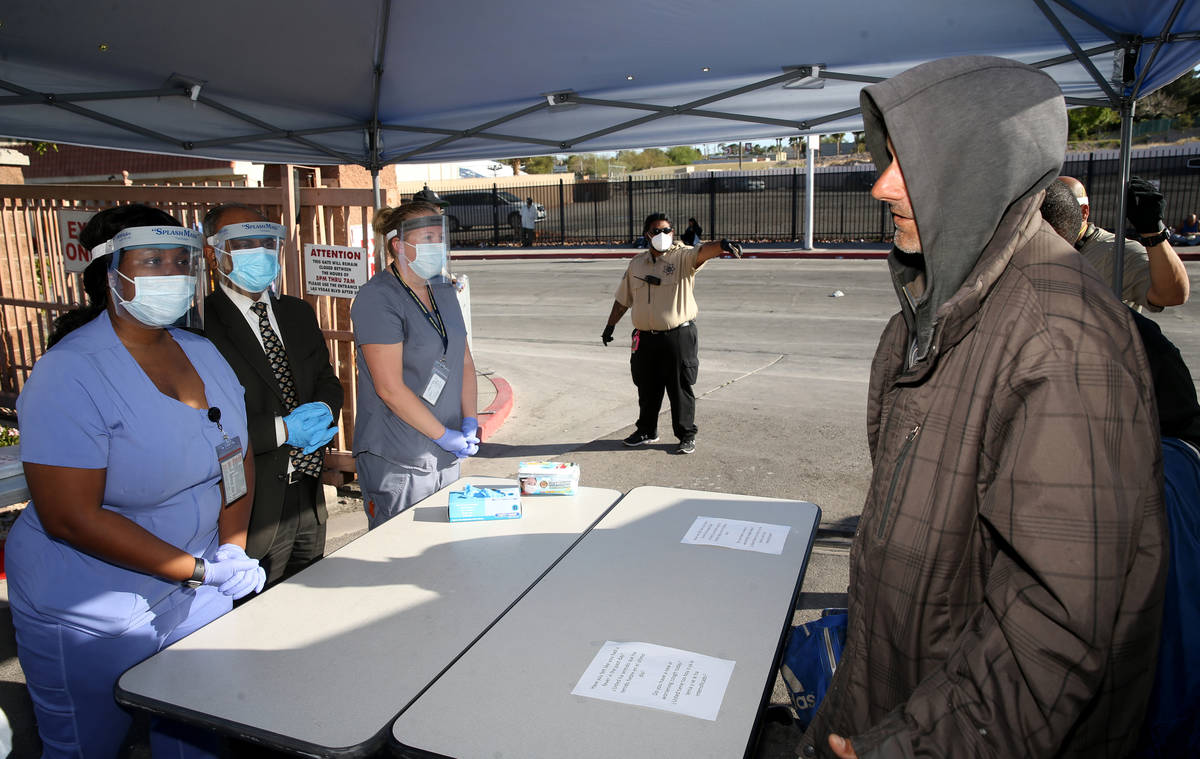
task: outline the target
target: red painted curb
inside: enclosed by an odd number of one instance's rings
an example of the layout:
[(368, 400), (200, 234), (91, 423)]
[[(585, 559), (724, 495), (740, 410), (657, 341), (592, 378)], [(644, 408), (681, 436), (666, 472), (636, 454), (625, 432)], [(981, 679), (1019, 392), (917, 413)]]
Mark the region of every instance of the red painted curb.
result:
[(497, 376), (488, 376), (496, 391), (496, 396), (490, 405), (480, 413), (480, 438), (482, 442), (491, 438), (504, 422), (511, 411), (514, 401), (514, 395), (510, 384), (502, 378)]

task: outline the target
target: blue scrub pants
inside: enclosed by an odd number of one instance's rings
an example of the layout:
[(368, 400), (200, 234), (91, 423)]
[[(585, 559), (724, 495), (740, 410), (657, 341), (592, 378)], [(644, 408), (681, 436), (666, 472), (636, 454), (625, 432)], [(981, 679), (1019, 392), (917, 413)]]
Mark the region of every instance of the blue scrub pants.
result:
[[(114, 700), (114, 684), (125, 670), (232, 609), (232, 600), (206, 585), (193, 591), (180, 589), (175, 596), (159, 605), (167, 607), (146, 624), (115, 637), (91, 633), (31, 615), (16, 605), (11, 608), (17, 641), (19, 661), (25, 674), (43, 744), (43, 758), (111, 759), (120, 753), (133, 719)], [(156, 718), (152, 720), (150, 742), (154, 759), (195, 759), (219, 756), (220, 738), (210, 731)]]

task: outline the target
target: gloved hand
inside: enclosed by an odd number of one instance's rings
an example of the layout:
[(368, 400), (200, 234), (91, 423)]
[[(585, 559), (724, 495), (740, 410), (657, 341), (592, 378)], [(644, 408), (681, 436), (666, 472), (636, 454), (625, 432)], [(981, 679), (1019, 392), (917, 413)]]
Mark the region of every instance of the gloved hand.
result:
[(265, 572), (256, 559), (228, 557), (229, 558), (217, 558), (212, 561), (204, 560), (205, 566), (204, 585), (215, 587), (224, 595), (231, 596), (236, 600), (246, 595), (255, 588), (265, 584)]
[[(447, 428), (442, 436), (434, 441), (444, 450), (454, 454), (460, 458), (464, 458), (472, 454), (467, 453), (468, 445), (468, 440), (464, 434), (459, 430)], [(475, 444), (479, 443), (477, 438), (471, 438)]]
[(1164, 227), (1162, 222), (1165, 206), (1165, 197), (1149, 181), (1135, 177), (1130, 180), (1126, 196), (1126, 214), (1128, 220), (1140, 235), (1151, 235), (1162, 231)]
[(469, 416), (464, 418), (461, 426), (461, 430), (466, 437), (474, 437), (479, 438), (480, 426), (477, 418), (473, 416)]
[[(261, 592), (265, 584), (266, 577), (265, 570), (260, 566), (255, 570), (246, 571), (236, 575), (226, 583), (218, 588), (224, 594), (233, 596), (237, 600), (251, 592), (256, 593)], [(219, 545), (214, 557), (219, 561), (231, 559), (257, 561), (251, 559), (240, 546), (230, 543)]]
[(303, 448), (311, 443), (310, 438), (313, 433), (313, 425), (319, 424), (319, 418), (331, 416), (325, 404), (317, 402), (310, 402), (299, 406), (283, 418), (287, 432), (287, 438), (286, 443), (294, 447)]
[(337, 432), (337, 427), (327, 427), (326, 429), (315, 432), (314, 437), (308, 445), (302, 449), (302, 453), (306, 455), (312, 453), (328, 444)]
[(608, 323), (602, 331), (602, 341), (605, 346), (613, 340), (614, 325)]
[(726, 239), (720, 239), (720, 245), (722, 250), (733, 255), (736, 258), (740, 259), (742, 256), (742, 247), (740, 243), (734, 241), (730, 241)]

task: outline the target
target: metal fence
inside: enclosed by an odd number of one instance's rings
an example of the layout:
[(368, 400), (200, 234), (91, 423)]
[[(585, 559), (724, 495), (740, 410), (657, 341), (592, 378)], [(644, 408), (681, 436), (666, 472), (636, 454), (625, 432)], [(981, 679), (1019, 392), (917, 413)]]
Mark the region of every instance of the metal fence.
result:
[[(799, 242), (805, 230), (805, 178), (803, 169), (777, 169), (753, 172), (698, 172), (682, 177), (585, 181), (568, 184), (552, 179), (545, 185), (510, 186), (499, 182), (477, 191), (432, 188), (452, 203), (445, 211), (451, 220), (453, 244), (463, 247), (516, 244), (519, 239), (519, 207), (527, 196), (546, 208), (546, 218), (537, 224), (537, 245), (621, 245), (638, 243), (646, 215), (664, 211), (681, 230), (691, 216), (699, 221), (706, 239), (725, 237), (747, 241)], [(885, 242), (891, 240), (892, 224), (885, 205), (869, 196), (875, 169), (870, 163), (816, 168), (814, 185), (814, 238), (817, 243), (850, 242)], [(1200, 210), (1200, 145), (1177, 148), (1134, 151), (1133, 174), (1158, 182), (1167, 197), (1166, 224), (1177, 226), (1188, 213)], [(1092, 220), (1110, 230), (1116, 226), (1119, 167), (1117, 150), (1069, 155), (1062, 173), (1081, 179), (1089, 191)]]

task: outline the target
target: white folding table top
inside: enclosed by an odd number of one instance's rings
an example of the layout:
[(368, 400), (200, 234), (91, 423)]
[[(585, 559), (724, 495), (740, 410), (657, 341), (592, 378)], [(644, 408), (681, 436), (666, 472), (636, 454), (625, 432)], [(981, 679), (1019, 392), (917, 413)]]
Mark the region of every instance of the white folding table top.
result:
[[(656, 487), (640, 487), (631, 491), (476, 644), (395, 720), (391, 737), (405, 753), (474, 759), (480, 757), (658, 759), (690, 756), (735, 757), (746, 753), (759, 710), (773, 682), (778, 656), (813, 541), (821, 510), (812, 503)], [(571, 691), (605, 641), (651, 643), (736, 661), (717, 719), (709, 721), (670, 712), (572, 695)], [(680, 543), (698, 515), (791, 526), (782, 555)]]
[(124, 704), (210, 726), (226, 733), (309, 754), (351, 756), (378, 748), (393, 717), (413, 699), (619, 499), (619, 491), (580, 487), (576, 496), (523, 497), (521, 519), (451, 523), (447, 519), (447, 493), (468, 483), (479, 486), (517, 483), (513, 480), (469, 476), (442, 490), (274, 588), (127, 671), (117, 682), (117, 698)]

